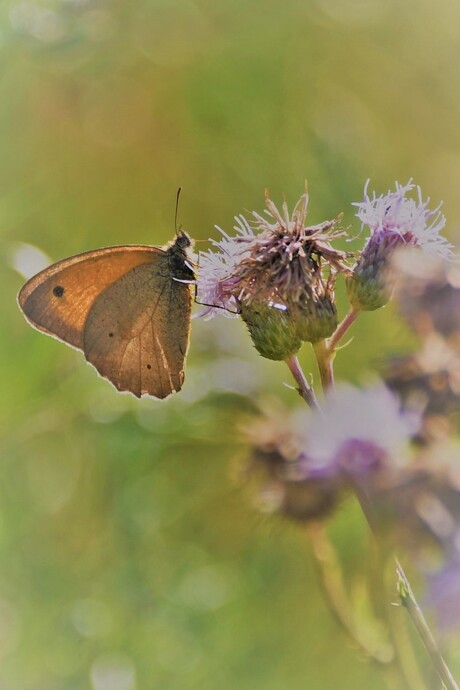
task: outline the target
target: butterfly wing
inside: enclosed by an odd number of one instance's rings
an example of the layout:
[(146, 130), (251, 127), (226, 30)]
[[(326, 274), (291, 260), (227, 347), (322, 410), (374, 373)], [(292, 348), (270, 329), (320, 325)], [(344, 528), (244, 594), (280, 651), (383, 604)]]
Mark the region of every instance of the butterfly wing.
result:
[(94, 365), (100, 374), (111, 381), (119, 391), (129, 391), (139, 397), (144, 393), (162, 399), (181, 389), (184, 379), (184, 365), (189, 338), (192, 299), (189, 286), (173, 279), (169, 265), (169, 256), (165, 253), (155, 262), (137, 266), (108, 287), (98, 296), (87, 317), (84, 332), (84, 350), (87, 360)]
[(106, 377), (120, 390), (129, 391), (139, 396), (144, 392), (161, 398), (180, 388), (184, 378), (184, 362), (187, 349), (190, 326), (191, 294), (188, 286), (172, 279), (167, 252), (155, 247), (133, 245), (107, 248), (84, 253), (56, 263), (38, 274), (27, 282), (18, 295), (19, 306), (32, 326), (81, 350), (102, 376)]
[(83, 350), (83, 334), (85, 322), (90, 309), (98, 295), (107, 287), (136, 266), (148, 262), (155, 262), (158, 256), (165, 253), (160, 249), (155, 247), (133, 245), (112, 247), (86, 252), (58, 262), (45, 269), (32, 278), (23, 286), (18, 295), (18, 303), (26, 318), (33, 327), (65, 342), (78, 349)]

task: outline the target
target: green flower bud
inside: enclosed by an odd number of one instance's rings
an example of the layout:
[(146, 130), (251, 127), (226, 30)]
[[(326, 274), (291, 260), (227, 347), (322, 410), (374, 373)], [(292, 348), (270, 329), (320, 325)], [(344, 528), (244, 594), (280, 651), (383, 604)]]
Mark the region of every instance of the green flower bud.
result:
[(262, 303), (252, 301), (241, 306), (241, 316), (248, 328), (251, 338), (256, 349), (263, 357), (273, 360), (283, 360), (299, 351), (301, 344), (301, 340), (297, 333), (297, 322), (288, 311)]
[(347, 294), (352, 307), (357, 311), (371, 311), (381, 308), (392, 298), (392, 277), (389, 264), (389, 259), (392, 253), (402, 242), (401, 237), (394, 233), (387, 235), (375, 231), (369, 238), (358, 261), (347, 278), (346, 283)]
[(386, 305), (391, 298), (392, 294), (392, 290), (382, 272), (376, 272), (370, 267), (366, 270), (360, 271), (358, 266), (356, 270), (346, 278), (346, 286), (348, 298), (352, 307), (357, 311), (372, 311), (380, 308)]
[(297, 334), (302, 341), (314, 343), (332, 335), (338, 324), (336, 307), (329, 293), (307, 301), (301, 308), (299, 307), (296, 312)]

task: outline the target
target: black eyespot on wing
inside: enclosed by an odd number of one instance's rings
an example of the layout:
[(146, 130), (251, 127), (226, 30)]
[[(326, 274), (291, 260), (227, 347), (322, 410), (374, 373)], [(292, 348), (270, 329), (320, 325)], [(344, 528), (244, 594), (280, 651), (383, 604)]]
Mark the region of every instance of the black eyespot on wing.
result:
[(114, 333), (113, 332), (109, 332), (109, 334), (108, 334), (110, 338), (114, 337)]
[(151, 365), (149, 364), (147, 364), (147, 369), (151, 370), (149, 369), (151, 369)]
[(62, 297), (64, 293), (64, 287), (60, 285), (58, 285), (53, 288), (53, 294), (57, 297)]

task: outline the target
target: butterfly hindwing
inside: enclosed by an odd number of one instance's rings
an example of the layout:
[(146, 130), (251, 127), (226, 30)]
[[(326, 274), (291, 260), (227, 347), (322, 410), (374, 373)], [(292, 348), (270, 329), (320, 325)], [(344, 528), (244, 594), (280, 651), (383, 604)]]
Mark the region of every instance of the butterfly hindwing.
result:
[(101, 375), (107, 378), (121, 391), (128, 390), (139, 397), (144, 393), (161, 398), (181, 389), (184, 378), (184, 363), (189, 339), (191, 304), (190, 286), (172, 279), (168, 264), (169, 258), (166, 253), (154, 263), (143, 264), (134, 268), (108, 287), (98, 296), (89, 312), (85, 325), (83, 347), (87, 359)]

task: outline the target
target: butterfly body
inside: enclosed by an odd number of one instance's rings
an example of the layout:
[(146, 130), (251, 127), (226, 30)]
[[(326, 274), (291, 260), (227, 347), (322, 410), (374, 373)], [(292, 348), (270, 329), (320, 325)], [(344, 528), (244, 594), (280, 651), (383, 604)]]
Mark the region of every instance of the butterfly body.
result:
[(184, 367), (189, 339), (192, 295), (190, 285), (186, 282), (195, 279), (188, 254), (193, 241), (182, 230), (174, 240), (163, 248), (140, 245), (118, 246), (87, 252), (56, 263), (30, 279), (19, 292), (18, 299), (19, 305), (29, 323), (40, 331), (57, 338), (82, 351), (89, 362), (120, 391), (128, 391), (139, 397), (144, 394), (163, 399), (181, 388), (184, 380)]

